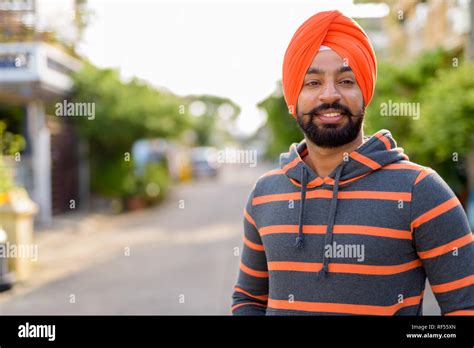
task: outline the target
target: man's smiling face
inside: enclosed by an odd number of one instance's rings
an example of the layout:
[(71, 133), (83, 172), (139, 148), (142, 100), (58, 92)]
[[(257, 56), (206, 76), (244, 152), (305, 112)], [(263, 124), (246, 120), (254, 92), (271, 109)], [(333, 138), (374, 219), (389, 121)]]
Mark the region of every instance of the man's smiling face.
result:
[(352, 142), (358, 135), (362, 126), (365, 108), (362, 93), (358, 85), (354, 74), (348, 64), (335, 52), (331, 50), (319, 51), (306, 73), (301, 91), (298, 98), (297, 109), (297, 121), (300, 127), (310, 141), (319, 146), (327, 148), (337, 147)]

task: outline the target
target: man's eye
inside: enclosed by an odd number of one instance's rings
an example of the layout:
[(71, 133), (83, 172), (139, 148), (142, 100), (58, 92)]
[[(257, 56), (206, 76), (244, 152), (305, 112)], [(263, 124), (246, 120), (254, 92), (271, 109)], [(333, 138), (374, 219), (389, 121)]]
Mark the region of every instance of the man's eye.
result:
[(342, 84), (351, 85), (355, 83), (351, 80), (345, 80), (341, 81)]
[(316, 86), (320, 84), (318, 81), (310, 81), (305, 85), (310, 86)]

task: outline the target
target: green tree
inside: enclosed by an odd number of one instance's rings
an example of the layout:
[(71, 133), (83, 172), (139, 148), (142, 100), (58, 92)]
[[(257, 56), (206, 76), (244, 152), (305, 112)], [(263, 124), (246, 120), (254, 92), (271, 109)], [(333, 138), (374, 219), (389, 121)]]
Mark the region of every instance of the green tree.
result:
[(168, 92), (157, 90), (137, 78), (127, 82), (121, 82), (118, 70), (97, 68), (87, 63), (82, 70), (74, 76), (75, 85), (72, 100), (78, 103), (95, 103), (95, 118), (91, 120), (84, 119), (77, 123), (82, 136), (86, 138), (89, 144), (91, 168), (91, 185), (94, 192), (109, 196), (125, 196), (134, 191), (134, 177), (132, 171), (132, 163), (127, 160), (133, 144), (136, 140), (144, 138), (176, 138), (190, 125), (189, 116), (186, 111), (184, 100)]
[[(188, 105), (192, 105), (195, 102), (200, 102), (204, 104), (204, 111), (202, 115), (192, 117), (190, 121), (190, 126), (196, 136), (195, 146), (215, 146), (219, 140), (230, 140), (231, 138), (229, 131), (235, 121), (240, 113), (240, 107), (229, 99), (216, 96), (206, 95), (190, 95), (185, 98)], [(219, 112), (220, 108), (225, 105), (230, 112), (230, 114)], [(221, 124), (225, 124), (227, 127), (220, 127)]]
[(6, 122), (0, 120), (0, 193), (7, 192), (13, 188), (14, 184), (11, 169), (5, 164), (4, 156), (13, 156), (20, 152), (24, 148), (25, 144), (25, 140), (21, 135), (15, 134), (6, 130), (7, 126)]
[(263, 108), (267, 114), (267, 123), (262, 127), (269, 127), (272, 135), (268, 142), (266, 156), (270, 158), (273, 158), (283, 152), (288, 150), (290, 144), (301, 141), (303, 139), (303, 135), (296, 122), (296, 121), (289, 112), (284, 97), (278, 92), (282, 90), (280, 81), (277, 86), (277, 91), (272, 95), (268, 97), (258, 104), (258, 107)]
[(420, 94), (431, 79), (435, 78), (438, 71), (449, 68), (451, 65), (452, 54), (442, 49), (423, 53), (411, 61), (406, 64), (396, 65), (386, 62), (379, 62), (378, 67), (378, 77), (373, 99), (367, 108), (364, 129), (367, 134), (372, 134), (383, 128), (390, 130), (397, 141), (404, 146), (407, 151), (411, 153), (413, 149), (410, 145), (410, 140), (413, 136), (413, 131), (416, 121), (409, 117), (385, 117), (380, 115), (381, 105), (390, 101), (393, 103), (421, 103), (421, 98)]
[[(421, 92), (419, 97), (422, 101), (420, 121), (416, 125), (416, 131), (411, 140), (411, 145), (413, 152), (420, 161), (438, 170), (444, 178), (449, 180), (450, 185), (459, 193), (466, 189), (467, 171), (467, 159), (474, 151), (474, 77), (472, 73), (474, 66), (474, 62), (464, 62), (458, 67), (454, 67), (440, 71), (435, 78), (431, 80)], [(474, 188), (474, 182), (469, 185)], [(419, 144), (424, 146), (415, 146)]]

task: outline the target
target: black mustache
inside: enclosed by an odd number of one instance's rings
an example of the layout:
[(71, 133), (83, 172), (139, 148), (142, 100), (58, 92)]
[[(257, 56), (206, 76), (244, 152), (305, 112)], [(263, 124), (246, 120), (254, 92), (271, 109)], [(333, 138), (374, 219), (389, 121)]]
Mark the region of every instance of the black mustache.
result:
[(323, 111), (331, 109), (336, 109), (341, 111), (349, 116), (353, 116), (349, 108), (337, 102), (331, 104), (327, 103), (321, 104), (320, 106), (316, 107), (309, 112), (307, 113), (303, 113), (303, 115), (309, 115), (313, 116), (314, 115), (323, 113)]

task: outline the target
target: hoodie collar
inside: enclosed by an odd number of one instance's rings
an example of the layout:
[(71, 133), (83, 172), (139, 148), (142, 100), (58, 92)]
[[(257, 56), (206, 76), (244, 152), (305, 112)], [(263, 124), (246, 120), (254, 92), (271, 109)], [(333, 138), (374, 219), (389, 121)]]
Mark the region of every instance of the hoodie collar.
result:
[[(360, 147), (348, 154), (347, 159), (340, 174), (340, 185), (356, 180), (366, 175), (387, 165), (407, 158), (402, 149), (398, 147), (389, 130), (381, 130), (372, 136), (365, 137), (365, 141)], [(324, 183), (334, 185), (337, 169), (336, 167), (331, 174), (324, 178), (319, 176), (303, 161), (303, 157), (307, 155), (308, 149), (304, 138), (299, 144), (294, 143), (290, 147), (289, 152), (280, 155), (280, 167), (293, 184), (299, 187), (301, 184), (301, 176), (302, 168), (305, 167), (307, 174), (307, 188), (312, 188), (320, 186)]]

